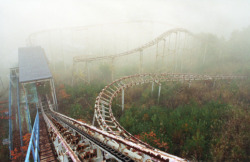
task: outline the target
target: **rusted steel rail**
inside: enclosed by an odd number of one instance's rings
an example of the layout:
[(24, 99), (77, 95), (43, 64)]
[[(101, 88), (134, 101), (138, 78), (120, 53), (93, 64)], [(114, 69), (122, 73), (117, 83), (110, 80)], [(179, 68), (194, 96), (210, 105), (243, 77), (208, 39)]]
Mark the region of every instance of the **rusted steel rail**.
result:
[(71, 160), (75, 162), (80, 162), (80, 159), (78, 157), (71, 148), (63, 137), (59, 132), (56, 127), (52, 122), (47, 116), (44, 111), (42, 105), (41, 107), (41, 111), (45, 122), (53, 137), (55, 142), (54, 143), (55, 149), (57, 154), (60, 161), (68, 160), (69, 156)]
[[(120, 136), (118, 136), (115, 134), (106, 132), (95, 127), (81, 122), (54, 111), (52, 109), (51, 112), (55, 117), (57, 121), (62, 121), (80, 133), (83, 132), (85, 133), (85, 136), (89, 136), (93, 138), (94, 140), (104, 144), (105, 145), (122, 154), (130, 158), (128, 160), (129, 162), (131, 158), (133, 161), (187, 161), (184, 159), (180, 158), (176, 156), (171, 155), (164, 152), (149, 148), (146, 146), (138, 143), (134, 143), (134, 141), (133, 140), (125, 139)], [(117, 160), (120, 161), (127, 161), (125, 160)]]
[[(215, 76), (187, 74), (170, 74), (164, 73), (162, 74), (141, 74), (124, 77), (113, 82), (102, 90), (97, 98), (95, 106), (95, 117), (102, 130), (76, 120), (54, 111), (53, 108), (47, 96), (48, 104), (50, 110), (47, 114), (43, 113), (44, 117), (50, 125), (50, 130), (53, 130), (52, 136), (59, 137), (61, 142), (62, 138), (64, 147), (69, 152), (72, 159), (77, 158), (81, 160), (85, 160), (90, 157), (95, 159), (104, 160), (111, 157), (119, 161), (186, 161), (186, 160), (170, 154), (160, 151), (137, 139), (128, 132), (118, 123), (113, 115), (111, 107), (113, 99), (121, 92), (125, 89), (133, 86), (148, 83), (156, 83), (160, 85), (162, 82), (173, 81), (201, 81), (212, 80), (243, 79), (247, 76), (235, 76), (219, 75)], [(86, 152), (85, 146), (88, 143), (96, 146), (89, 149), (90, 151)], [(84, 148), (82, 152), (78, 150), (81, 146)], [(97, 156), (101, 149), (102, 153)]]
[(57, 113), (52, 110), (52, 104), (51, 106), (49, 99), (48, 101), (49, 106), (51, 110), (52, 111), (47, 113), (49, 117), (49, 118), (54, 124), (57, 128), (59, 132), (65, 139), (68, 144), (79, 158), (84, 161), (84, 160), (99, 161), (110, 159), (114, 159), (117, 161), (123, 161), (130, 162), (134, 161), (129, 157), (123, 154), (118, 150), (116, 150), (98, 139), (95, 137), (93, 137), (93, 134), (85, 131), (81, 129), (75, 125), (70, 121), (64, 118), (62, 118), (61, 114)]
[[(48, 104), (41, 107), (43, 110), (42, 111), (46, 116), (49, 123), (54, 125), (54, 127), (57, 131), (51, 129), (51, 126), (49, 129), (49, 133), (52, 138), (53, 143), (55, 147), (55, 149), (58, 155), (58, 159), (61, 161), (66, 160), (64, 159), (70, 158), (74, 161), (75, 161), (72, 157), (76, 157), (81, 161), (103, 161), (101, 160), (112, 158), (117, 160), (118, 161), (125, 161), (129, 162), (133, 161), (132, 159), (120, 153), (120, 152), (113, 149), (104, 143), (100, 142), (90, 135), (88, 133), (84, 132), (78, 128), (63, 119), (59, 117), (53, 113), (48, 109), (45, 108), (48, 107), (52, 110), (52, 106), (49, 100)], [(63, 157), (58, 144), (60, 140), (61, 139), (55, 138), (59, 136), (62, 137), (65, 141), (64, 145), (67, 146), (63, 148), (67, 151), (65, 151)], [(64, 155), (68, 152), (72, 152), (72, 156), (69, 157)], [(70, 148), (73, 152), (69, 150), (68, 150)], [(105, 156), (104, 158), (104, 154), (105, 152)]]
[(51, 138), (46, 127), (46, 124), (42, 115), (39, 115), (40, 121), (40, 134), (39, 138), (40, 136), (39, 142), (40, 140), (39, 149), (40, 149), (39, 153), (40, 158), (40, 162), (44, 162), (51, 161), (49, 162), (57, 161), (57, 158), (54, 147), (53, 146)]
[[(177, 68), (177, 55), (178, 51), (191, 51), (195, 49), (202, 48), (200, 47), (205, 46), (205, 42), (189, 31), (185, 29), (181, 28), (174, 28), (163, 33), (154, 39), (136, 48), (120, 53), (111, 55), (101, 56), (88, 56), (84, 55), (76, 56), (73, 59), (72, 83), (73, 86), (75, 80), (82, 80), (87, 83), (90, 83), (91, 80), (90, 77), (89, 63), (94, 61), (105, 60), (111, 60), (111, 76), (112, 82), (114, 79), (114, 64), (115, 60), (121, 57), (132, 55), (139, 55), (139, 73), (143, 73), (143, 69), (144, 63), (143, 54), (145, 50), (153, 46), (156, 46), (156, 53), (153, 52), (152, 54), (155, 55), (155, 71), (160, 70), (158, 69), (159, 57), (163, 60), (166, 55), (165, 53), (174, 54), (175, 64), (175, 72)], [(77, 64), (81, 62), (85, 62), (85, 67), (83, 68), (78, 67)], [(163, 52), (160, 52), (160, 44), (163, 43)], [(196, 44), (195, 47), (192, 43)], [(191, 45), (187, 45), (187, 43), (190, 44)]]
[[(95, 110), (93, 124), (95, 119), (96, 119), (101, 129), (110, 133), (114, 134), (141, 144), (146, 146), (152, 148), (152, 147), (136, 138), (124, 129), (118, 122), (115, 118), (112, 111), (112, 101), (118, 94), (122, 92), (124, 97), (124, 89), (137, 85), (148, 83), (156, 83), (160, 86), (162, 82), (175, 81), (185, 81), (189, 82), (194, 81), (218, 80), (233, 79), (243, 79), (247, 76), (236, 76), (220, 75), (212, 76), (206, 75), (184, 74), (173, 74), (163, 73), (161, 74), (140, 74), (129, 76), (124, 77), (117, 80), (113, 82), (107, 86), (101, 91), (96, 99), (95, 106)], [(160, 95), (160, 88), (159, 93)]]

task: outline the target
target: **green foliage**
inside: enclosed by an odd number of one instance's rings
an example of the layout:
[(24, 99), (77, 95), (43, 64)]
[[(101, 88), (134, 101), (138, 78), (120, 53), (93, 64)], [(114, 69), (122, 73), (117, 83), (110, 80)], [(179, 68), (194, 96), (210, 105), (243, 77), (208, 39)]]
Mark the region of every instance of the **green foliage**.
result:
[(94, 112), (94, 106), (96, 97), (104, 86), (104, 83), (96, 82), (91, 83), (93, 84), (80, 84), (72, 86), (65, 85), (65, 89), (66, 93), (70, 96), (67, 98), (65, 98), (61, 101), (59, 101), (59, 107), (60, 107), (59, 111), (76, 119), (82, 119), (85, 121), (90, 123), (92, 119)]
[(42, 95), (50, 94), (50, 83), (49, 82), (45, 82), (43, 83), (38, 86), (36, 86), (37, 88), (37, 92)]
[[(133, 107), (125, 112), (125, 114), (121, 117), (120, 122), (127, 130), (133, 134), (141, 135), (145, 132), (153, 131), (160, 140), (166, 142), (169, 147), (168, 152), (177, 155), (191, 159), (207, 160), (217, 156), (214, 152), (212, 157), (211, 152), (215, 146), (210, 143), (214, 143), (216, 138), (216, 134), (221, 131), (230, 119), (235, 112), (233, 107), (228, 105), (215, 102), (210, 102), (201, 107), (194, 103), (190, 105), (186, 105), (180, 106), (175, 109), (165, 107), (155, 106), (144, 108)], [(245, 152), (241, 147), (237, 147), (241, 151)], [(146, 142), (150, 142), (149, 140), (145, 139)], [(154, 143), (151, 142), (150, 144), (154, 146)], [(219, 142), (214, 145), (218, 145)]]
[(111, 67), (112, 69), (111, 65), (107, 64), (101, 64), (100, 66), (99, 64), (100, 76), (99, 77), (104, 81), (111, 81), (112, 70)]
[(77, 104), (72, 104), (70, 107), (70, 113), (69, 111), (70, 114), (69, 115), (74, 118), (80, 118), (78, 117), (84, 115), (83, 112), (82, 106), (80, 104), (76, 103)]
[[(180, 83), (163, 83), (162, 88), (160, 101), (157, 105), (158, 85), (156, 84), (153, 92), (151, 92), (151, 85), (144, 85), (140, 88), (135, 88), (126, 90), (125, 95), (125, 112), (121, 112), (120, 97), (113, 101), (112, 109), (115, 116), (127, 130), (153, 146), (173, 154), (193, 160), (214, 161), (250, 161), (250, 152), (249, 129), (250, 117), (249, 112), (250, 80), (240, 85), (237, 81), (217, 81), (214, 88), (213, 82), (207, 81), (205, 86), (204, 82), (200, 83), (192, 84), (189, 89), (187, 85)], [(233, 33), (228, 41), (211, 34), (200, 34), (199, 37), (206, 42), (202, 47), (191, 52), (183, 61), (183, 72), (191, 73), (210, 74), (244, 74), (249, 75), (250, 71), (249, 63), (250, 59), (249, 39), (250, 27)], [(95, 98), (104, 86), (111, 82), (111, 65), (107, 64), (102, 64), (97, 67), (100, 72), (91, 84), (84, 84), (65, 87), (66, 92), (70, 97), (60, 101), (60, 111), (77, 119), (81, 118), (89, 122), (92, 120), (94, 110)], [(116, 67), (115, 77), (133, 74), (138, 72), (138, 64), (121, 67)], [(172, 71), (181, 71), (179, 66), (174, 70), (175, 64), (174, 60), (169, 59), (167, 72)], [(150, 63), (144, 65), (144, 72), (152, 72), (156, 69), (152, 68), (154, 64)], [(206, 54), (203, 53), (206, 46)], [(177, 66), (181, 61), (177, 60)]]

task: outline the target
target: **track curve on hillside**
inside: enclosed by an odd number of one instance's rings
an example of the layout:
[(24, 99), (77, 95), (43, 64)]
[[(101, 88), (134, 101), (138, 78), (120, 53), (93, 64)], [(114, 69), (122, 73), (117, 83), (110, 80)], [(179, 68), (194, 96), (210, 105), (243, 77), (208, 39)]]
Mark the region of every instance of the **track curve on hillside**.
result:
[(146, 146), (152, 149), (152, 147), (136, 138), (122, 127), (116, 119), (113, 114), (112, 109), (112, 103), (114, 98), (123, 90), (133, 86), (145, 84), (150, 83), (155, 83), (160, 84), (163, 82), (175, 82), (180, 81), (184, 82), (201, 81), (207, 81), (211, 80), (212, 81), (221, 80), (244, 79), (246, 78), (246, 76), (220, 75), (208, 75), (186, 74), (170, 74), (168, 73), (154, 74), (148, 73), (150, 74), (139, 74), (123, 77), (114, 81), (108, 85), (101, 91), (96, 99), (95, 104), (95, 110), (94, 117), (97, 121), (97, 122), (101, 129), (109, 133), (114, 134), (141, 144)]

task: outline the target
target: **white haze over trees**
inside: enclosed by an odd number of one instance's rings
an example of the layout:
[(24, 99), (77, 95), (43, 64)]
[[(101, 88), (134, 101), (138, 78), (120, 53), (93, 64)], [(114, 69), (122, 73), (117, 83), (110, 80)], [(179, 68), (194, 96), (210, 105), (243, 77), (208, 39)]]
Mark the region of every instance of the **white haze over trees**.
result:
[(18, 47), (26, 46), (26, 40), (29, 34), (38, 31), (46, 29), (88, 25), (95, 24), (118, 22), (134, 21), (139, 20), (148, 20), (164, 22), (176, 27), (180, 27), (185, 28), (195, 33), (208, 32), (215, 34), (220, 37), (229, 38), (230, 34), (235, 30), (239, 30), (250, 25), (250, 12), (249, 8), (250, 4), (249, 0), (191, 0), (178, 0), (174, 1), (170, 0), (89, 0), (35, 0), (0, 0), (0, 53), (1, 57), (0, 62), (0, 70), (2, 79), (8, 72), (8, 68), (16, 66), (17, 60), (17, 51)]

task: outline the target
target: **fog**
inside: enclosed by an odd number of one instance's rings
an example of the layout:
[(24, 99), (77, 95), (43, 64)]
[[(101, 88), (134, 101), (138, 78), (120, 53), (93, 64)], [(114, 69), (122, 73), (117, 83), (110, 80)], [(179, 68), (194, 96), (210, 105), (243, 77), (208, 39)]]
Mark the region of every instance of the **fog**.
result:
[[(56, 0), (52, 1), (48, 0), (39, 0), (35, 1), (29, 0), (0, 0), (0, 53), (1, 57), (0, 62), (1, 77), (7, 79), (6, 75), (3, 71), (7, 72), (8, 68), (11, 67), (17, 66), (17, 53), (18, 47), (26, 46), (26, 41), (29, 35), (35, 32), (47, 29), (72, 27), (79, 26), (83, 26), (95, 24), (103, 24), (142, 20), (160, 22), (166, 25), (170, 28), (179, 27), (187, 29), (195, 33), (212, 33), (220, 37), (227, 39), (234, 30), (239, 30), (250, 25), (250, 12), (249, 8), (250, 4), (250, 0), (242, 0), (238, 1), (228, 0), (185, 0), (187, 1), (179, 0), (174, 1), (166, 0), (122, 0), (67, 0)], [(143, 35), (137, 36), (143, 39)], [(132, 34), (136, 37), (136, 32)], [(80, 47), (75, 45), (75, 48)]]

